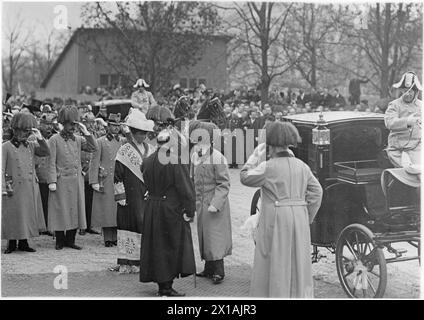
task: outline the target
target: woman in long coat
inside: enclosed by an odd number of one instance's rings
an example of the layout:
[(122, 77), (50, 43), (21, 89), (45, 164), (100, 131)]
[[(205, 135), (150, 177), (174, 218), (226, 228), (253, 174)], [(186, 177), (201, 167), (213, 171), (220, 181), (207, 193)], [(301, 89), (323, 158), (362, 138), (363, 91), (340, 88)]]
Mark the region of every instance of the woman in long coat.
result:
[[(93, 194), (93, 200), (91, 226), (96, 227), (103, 227), (104, 242), (106, 247), (110, 247), (117, 244), (117, 204), (114, 198), (114, 184), (115, 162), (116, 155), (119, 149), (125, 142), (124, 138), (119, 135), (120, 131), (120, 114), (110, 114), (108, 121), (108, 131), (106, 135), (97, 139), (98, 150), (94, 153), (89, 170), (89, 183), (95, 192)], [(103, 190), (101, 190), (101, 183), (103, 186)]]
[[(8, 239), (8, 247), (5, 252), (7, 254), (16, 250), (16, 246), (20, 251), (34, 252), (35, 250), (29, 247), (27, 239), (38, 236), (40, 231), (45, 231), (45, 225), (41, 197), (35, 169), (35, 156), (49, 156), (49, 149), (47, 143), (42, 137), (40, 132), (35, 129), (34, 132), (38, 142), (28, 141), (28, 137), (33, 133), (33, 129), (36, 125), (36, 120), (31, 114), (17, 113), (12, 119), (11, 124), (13, 135), (12, 139), (2, 144), (2, 184), (3, 188), (2, 207), (2, 239)], [(7, 183), (9, 186), (9, 194), (7, 191)], [(16, 241), (19, 240), (18, 247)]]
[(261, 207), (257, 235), (253, 269), (250, 287), (250, 295), (256, 297), (305, 298), (313, 298), (313, 283), (310, 250), (311, 241), (310, 236), (310, 226), (320, 206), (322, 195), (322, 188), (308, 166), (300, 160), (294, 157), (288, 147), (297, 143), (300, 139), (296, 128), (290, 123), (275, 122), (267, 125), (267, 138), (266, 142), (269, 147), (270, 160), (265, 161), (266, 148), (264, 144), (259, 145), (241, 171), (240, 175), (241, 183), (249, 187), (261, 187)]
[[(231, 225), (230, 206), (228, 197), (230, 186), (230, 180), (227, 161), (223, 155), (217, 150), (213, 148), (213, 130), (219, 129), (213, 123), (201, 122), (194, 131), (199, 130), (199, 135), (202, 136), (207, 133), (208, 136), (202, 137), (202, 141), (198, 142), (194, 148), (194, 152), (192, 156), (192, 170), (196, 194), (196, 206), (199, 247), (201, 259), (205, 261), (205, 269), (197, 276), (211, 278), (213, 283), (217, 284), (223, 281), (225, 275), (224, 266), (224, 257), (232, 254), (232, 240)], [(196, 133), (191, 131), (190, 137), (195, 139)]]
[[(184, 296), (172, 288), (173, 280), (179, 276), (184, 277), (195, 273), (195, 263), (193, 246), (189, 221), (194, 217), (195, 209), (195, 202), (194, 187), (190, 178), (188, 165), (180, 163), (177, 150), (169, 152), (171, 147), (160, 144), (170, 139), (170, 135), (165, 132), (157, 137), (159, 146), (158, 150), (144, 161), (142, 168), (143, 174), (148, 192), (148, 196), (145, 211), (143, 234), (141, 250), (140, 282), (156, 282), (159, 287), (158, 296)], [(162, 160), (166, 158), (170, 160), (166, 163)]]
[[(78, 250), (83, 249), (75, 244), (76, 229), (86, 229), (85, 195), (84, 194), (84, 179), (82, 174), (81, 157), (81, 151), (92, 152), (96, 151), (96, 143), (94, 138), (83, 124), (78, 122), (79, 116), (77, 108), (73, 106), (64, 106), (59, 111), (58, 120), (64, 127), (61, 132), (52, 136), (49, 140), (50, 151), (48, 180), (50, 193), (48, 203), (49, 219), (48, 224), (49, 230), (55, 232), (56, 240), (56, 249), (61, 250), (65, 246)], [(85, 136), (74, 135), (77, 123)]]

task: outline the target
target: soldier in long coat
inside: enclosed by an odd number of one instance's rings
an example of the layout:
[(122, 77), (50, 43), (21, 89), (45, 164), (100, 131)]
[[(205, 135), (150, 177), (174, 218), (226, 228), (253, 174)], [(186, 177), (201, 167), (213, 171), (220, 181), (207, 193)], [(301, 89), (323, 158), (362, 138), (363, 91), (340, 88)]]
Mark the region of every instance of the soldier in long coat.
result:
[[(48, 225), (50, 230), (55, 232), (56, 240), (56, 249), (61, 250), (64, 246), (79, 250), (83, 249), (75, 244), (76, 229), (86, 229), (85, 197), (84, 192), (84, 179), (82, 174), (81, 159), (81, 151), (93, 152), (96, 151), (96, 143), (93, 136), (82, 123), (76, 122), (80, 119), (77, 108), (73, 106), (64, 106), (59, 111), (58, 118), (58, 122), (63, 125), (63, 130), (59, 133), (52, 136), (49, 141), (50, 150), (48, 183), (50, 192), (48, 205), (49, 215)], [(73, 135), (78, 124), (84, 136), (79, 136)]]
[(117, 204), (114, 198), (114, 187), (115, 157), (120, 147), (125, 143), (125, 139), (120, 134), (120, 123), (121, 119), (120, 114), (110, 114), (108, 120), (107, 135), (97, 139), (97, 144), (98, 148), (93, 156), (89, 171), (89, 183), (94, 191), (93, 198), (91, 226), (96, 227), (103, 227), (104, 242), (106, 247), (110, 247), (117, 244)]
[[(288, 146), (296, 145), (300, 138), (296, 128), (288, 122), (274, 122), (267, 125), (267, 131), (266, 144), (260, 144), (243, 168), (240, 174), (241, 183), (247, 186), (261, 188), (261, 207), (257, 231), (254, 261), (250, 287), (250, 295), (256, 297), (305, 298), (313, 298), (313, 284), (310, 248), (311, 243), (310, 234), (310, 226), (320, 206), (322, 195), (322, 188), (308, 166), (300, 160), (294, 157)], [(266, 145), (268, 145), (270, 160), (265, 161), (266, 155)]]
[(422, 101), (418, 99), (418, 95), (422, 88), (417, 76), (411, 72), (406, 72), (398, 83), (394, 84), (393, 87), (404, 91), (401, 97), (389, 103), (388, 107), (385, 113), (385, 125), (390, 131), (388, 139), (388, 148), (387, 150), (389, 158), (395, 167), (403, 167), (406, 165), (402, 163), (402, 153), (406, 153), (413, 165), (420, 166), (421, 154), (421, 115)]
[[(213, 283), (217, 284), (223, 281), (225, 275), (224, 264), (224, 257), (232, 254), (232, 240), (231, 225), (230, 206), (228, 197), (230, 186), (230, 180), (227, 162), (225, 158), (218, 150), (214, 149), (212, 144), (213, 132), (217, 127), (211, 123), (201, 122), (197, 129), (202, 137), (202, 141), (198, 142), (193, 149), (192, 162), (192, 173), (194, 181), (196, 196), (196, 206), (199, 247), (201, 259), (205, 261), (205, 269), (198, 276), (211, 278)], [(196, 134), (192, 132), (189, 137), (193, 139)], [(208, 137), (203, 136), (202, 129), (207, 133)]]
[[(142, 166), (143, 175), (148, 192), (146, 207), (144, 213), (144, 224), (141, 250), (140, 277), (140, 282), (156, 282), (159, 287), (158, 296), (182, 296), (185, 295), (176, 291), (171, 287), (175, 277), (192, 275), (196, 271), (191, 231), (189, 223), (194, 216), (195, 208), (195, 196), (193, 183), (190, 179), (188, 164), (181, 164), (175, 142), (174, 147), (161, 145), (170, 139), (170, 134), (163, 130), (157, 138), (159, 148), (145, 160)], [(170, 159), (168, 163), (162, 161), (167, 155)]]
[[(2, 239), (8, 239), (8, 246), (5, 252), (7, 254), (13, 252), (18, 248), (18, 250), (29, 252), (35, 252), (34, 248), (30, 248), (27, 239), (38, 236), (40, 231), (45, 231), (45, 226), (40, 193), (35, 168), (35, 156), (49, 156), (49, 151), (48, 144), (42, 137), (41, 133), (36, 129), (34, 129), (37, 124), (35, 118), (30, 114), (18, 113), (12, 118), (11, 125), (13, 132), (12, 139), (2, 144)], [(34, 133), (37, 141), (28, 141), (29, 136)]]

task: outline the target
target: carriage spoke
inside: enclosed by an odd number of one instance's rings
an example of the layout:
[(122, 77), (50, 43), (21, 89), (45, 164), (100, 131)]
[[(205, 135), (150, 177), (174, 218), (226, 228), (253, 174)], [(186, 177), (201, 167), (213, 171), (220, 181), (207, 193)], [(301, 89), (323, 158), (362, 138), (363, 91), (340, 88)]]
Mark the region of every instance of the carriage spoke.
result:
[(358, 235), (355, 231), (356, 246), (357, 249), (359, 254), (361, 254), (360, 246), (358, 236)]
[(373, 292), (373, 293), (375, 297), (376, 291), (371, 281), (368, 276), (367, 274), (367, 281), (370, 287)]
[(352, 254), (354, 257), (354, 259), (358, 260), (358, 258), (354, 250), (346, 238), (345, 241), (349, 250)]

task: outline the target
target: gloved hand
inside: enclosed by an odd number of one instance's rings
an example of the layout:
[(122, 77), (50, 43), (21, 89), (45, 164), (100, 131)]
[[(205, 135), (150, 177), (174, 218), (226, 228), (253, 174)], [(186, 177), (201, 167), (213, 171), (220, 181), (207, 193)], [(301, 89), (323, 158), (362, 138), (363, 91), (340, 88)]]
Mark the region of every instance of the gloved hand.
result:
[(95, 183), (91, 185), (93, 189), (94, 190), (98, 192), (99, 192), (100, 188), (100, 185), (97, 183)]
[(42, 140), (43, 138), (40, 131), (38, 129), (34, 128), (33, 127), (32, 131), (37, 140)]
[(77, 123), (81, 131), (84, 135), (90, 135), (90, 133), (84, 124), (80, 122)]
[(218, 211), (213, 205), (209, 205), (208, 210), (209, 212), (214, 213), (218, 212)]
[(48, 187), (49, 187), (49, 190), (53, 192), (56, 191), (57, 187), (56, 183), (50, 183)]

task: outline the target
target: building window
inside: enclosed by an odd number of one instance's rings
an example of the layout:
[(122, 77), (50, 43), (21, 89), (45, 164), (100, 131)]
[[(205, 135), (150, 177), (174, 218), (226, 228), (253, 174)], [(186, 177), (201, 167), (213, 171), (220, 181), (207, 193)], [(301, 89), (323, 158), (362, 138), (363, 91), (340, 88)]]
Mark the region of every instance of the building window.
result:
[(108, 86), (109, 84), (109, 75), (107, 74), (100, 74), (100, 86)]
[(179, 82), (181, 87), (183, 88), (187, 88), (188, 82), (187, 78), (180, 78), (180, 82)]
[(187, 88), (193, 89), (197, 87), (197, 79), (195, 78), (191, 78), (189, 82), (189, 87)]

